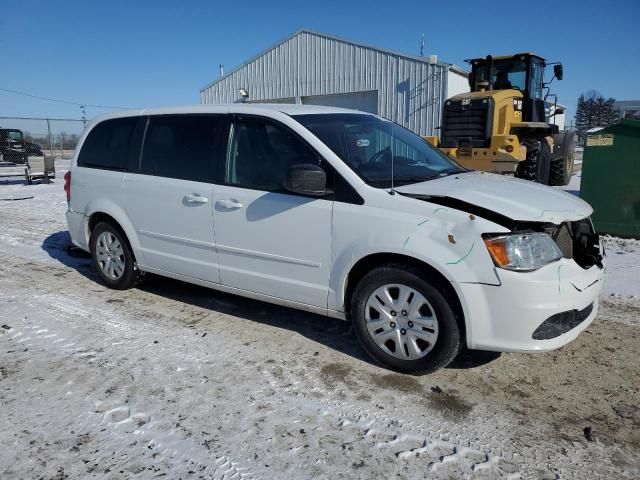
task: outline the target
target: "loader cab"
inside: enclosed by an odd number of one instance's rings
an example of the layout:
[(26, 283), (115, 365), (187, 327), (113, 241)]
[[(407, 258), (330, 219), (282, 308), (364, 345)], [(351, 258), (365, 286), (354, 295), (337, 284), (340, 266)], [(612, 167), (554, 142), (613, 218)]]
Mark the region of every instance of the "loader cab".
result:
[(545, 65), (545, 59), (529, 52), (511, 56), (491, 57), (465, 60), (473, 67), (469, 79), (471, 92), (488, 92), (496, 90), (516, 90), (522, 93), (523, 97), (522, 108), (522, 120), (528, 122), (545, 122), (545, 105), (543, 91), (543, 81)]

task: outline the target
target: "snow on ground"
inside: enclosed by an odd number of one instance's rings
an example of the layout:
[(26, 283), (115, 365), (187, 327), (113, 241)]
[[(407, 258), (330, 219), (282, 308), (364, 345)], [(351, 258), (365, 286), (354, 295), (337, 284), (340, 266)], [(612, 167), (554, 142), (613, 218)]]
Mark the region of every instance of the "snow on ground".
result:
[[(396, 374), (372, 364), (361, 350), (346, 323), (152, 276), (136, 290), (111, 291), (100, 284), (86, 257), (69, 255), (61, 177), (66, 165), (60, 163), (54, 184), (25, 186), (20, 179), (0, 181), (0, 479), (127, 478), (315, 478), (637, 478), (640, 474), (640, 375), (638, 343), (640, 300), (610, 301), (606, 292), (599, 318), (572, 344), (556, 352), (537, 355), (466, 353), (449, 368), (428, 376), (414, 377)], [(610, 255), (618, 263), (606, 273), (608, 291), (637, 296), (638, 243), (610, 238)]]

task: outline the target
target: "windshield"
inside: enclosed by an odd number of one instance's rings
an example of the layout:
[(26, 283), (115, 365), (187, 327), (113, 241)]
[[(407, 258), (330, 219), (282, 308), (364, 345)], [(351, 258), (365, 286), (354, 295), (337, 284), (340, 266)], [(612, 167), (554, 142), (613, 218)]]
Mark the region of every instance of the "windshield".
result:
[[(517, 89), (522, 91), (526, 91), (527, 67), (526, 62), (519, 58), (514, 59), (502, 59), (493, 61), (492, 82), (494, 90)], [(486, 61), (476, 61), (474, 64), (474, 73), (476, 81), (489, 81), (486, 77)]]
[(8, 137), (12, 140), (20, 141), (23, 139), (22, 134), (22, 132), (18, 130), (8, 130)]
[[(308, 129), (324, 143), (366, 182), (375, 187), (386, 188), (424, 181), (453, 173), (467, 171), (418, 136), (396, 124), (371, 115), (361, 114), (310, 114), (293, 116), (296, 120)], [(393, 174), (393, 185), (391, 180)]]
[(493, 68), (493, 88), (497, 90), (510, 89), (517, 89), (522, 91), (526, 90), (526, 73), (527, 67), (525, 62), (519, 59), (511, 59), (507, 60), (500, 60), (494, 61)]

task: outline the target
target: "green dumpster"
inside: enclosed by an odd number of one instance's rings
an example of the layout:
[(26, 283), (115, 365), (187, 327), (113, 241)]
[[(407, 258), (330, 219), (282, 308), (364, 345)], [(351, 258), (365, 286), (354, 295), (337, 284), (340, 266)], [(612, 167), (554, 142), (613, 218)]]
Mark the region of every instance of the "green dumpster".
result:
[(640, 238), (640, 120), (623, 119), (617, 123), (587, 136), (583, 159), (581, 185), (581, 197), (593, 206), (594, 212), (592, 218), (596, 232)]

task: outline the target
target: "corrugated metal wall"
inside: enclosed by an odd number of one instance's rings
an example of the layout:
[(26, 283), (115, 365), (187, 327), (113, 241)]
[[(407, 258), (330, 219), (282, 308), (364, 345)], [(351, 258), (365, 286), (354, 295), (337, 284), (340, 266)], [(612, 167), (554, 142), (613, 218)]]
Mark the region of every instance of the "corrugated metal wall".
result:
[(310, 32), (302, 31), (247, 63), (201, 91), (201, 103), (231, 103), (240, 100), (238, 89), (243, 88), (247, 90), (250, 100), (258, 101), (376, 90), (378, 94), (378, 114), (394, 121), (421, 135), (437, 135), (435, 127), (439, 126), (442, 106), (445, 99), (448, 67), (440, 64), (432, 64), (391, 53)]

